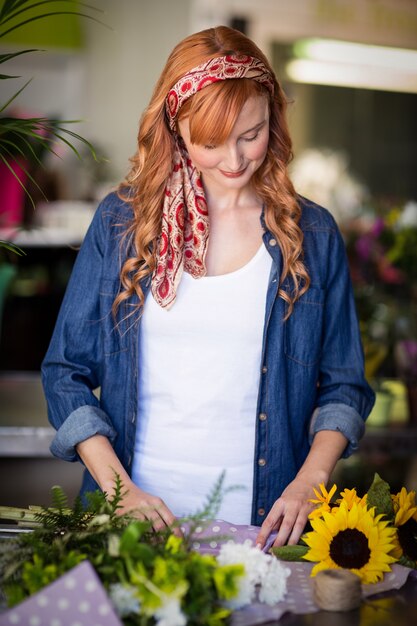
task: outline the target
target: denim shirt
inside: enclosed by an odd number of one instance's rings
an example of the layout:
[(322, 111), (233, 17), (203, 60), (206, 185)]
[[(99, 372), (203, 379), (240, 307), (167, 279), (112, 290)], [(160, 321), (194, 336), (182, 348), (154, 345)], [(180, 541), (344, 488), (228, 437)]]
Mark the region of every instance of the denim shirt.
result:
[[(256, 423), (253, 485), (252, 524), (261, 525), (274, 502), (299, 470), (306, 458), (314, 434), (321, 430), (336, 430), (344, 434), (349, 442), (343, 455), (348, 456), (355, 450), (364, 431), (364, 422), (373, 405), (374, 395), (364, 378), (363, 355), (343, 239), (329, 211), (301, 197), (302, 214), (300, 225), (304, 234), (304, 261), (311, 279), (311, 287), (296, 303), (289, 319), (284, 322), (286, 304), (278, 294), (282, 257), (278, 243), (266, 227), (262, 215), (263, 241), (273, 260), (266, 300), (260, 379)], [(100, 204), (77, 257), (47, 354), (41, 367), (50, 423), (58, 430), (51, 446), (53, 455), (68, 461), (80, 460), (74, 446), (97, 433), (108, 437), (127, 472), (131, 471), (137, 418), (138, 340), (141, 325), (136, 296), (120, 307), (115, 320), (111, 310), (113, 302), (120, 289), (119, 272), (132, 246), (129, 238), (122, 236), (132, 216), (131, 206), (110, 193)], [(96, 490), (97, 485), (86, 469), (81, 492)], [(141, 285), (145, 293), (149, 293), (150, 277)], [(246, 307), (243, 293), (241, 307)]]

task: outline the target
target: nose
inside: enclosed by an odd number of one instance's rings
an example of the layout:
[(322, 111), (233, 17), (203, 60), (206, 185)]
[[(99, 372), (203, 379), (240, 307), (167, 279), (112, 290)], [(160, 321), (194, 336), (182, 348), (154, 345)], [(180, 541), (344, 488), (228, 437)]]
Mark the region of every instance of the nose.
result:
[(225, 160), (225, 169), (230, 172), (237, 172), (242, 169), (243, 161), (243, 155), (241, 150), (239, 144), (235, 142), (227, 145), (227, 152)]

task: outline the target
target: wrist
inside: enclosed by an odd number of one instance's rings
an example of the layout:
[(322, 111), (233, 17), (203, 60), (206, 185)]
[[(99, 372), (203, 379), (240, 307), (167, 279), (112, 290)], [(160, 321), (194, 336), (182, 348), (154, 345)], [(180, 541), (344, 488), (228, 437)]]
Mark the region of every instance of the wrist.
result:
[(133, 483), (128, 475), (123, 473), (122, 476), (118, 471), (117, 474), (112, 472), (111, 475), (104, 477), (100, 480), (98, 482), (101, 490), (111, 495), (115, 492), (116, 484), (116, 476), (120, 479), (121, 483), (121, 492), (123, 493), (130, 489)]
[(315, 469), (313, 470), (305, 468), (301, 468), (297, 475), (297, 478), (302, 480), (313, 487), (318, 487), (322, 483), (326, 486), (330, 477), (330, 473), (321, 468)]

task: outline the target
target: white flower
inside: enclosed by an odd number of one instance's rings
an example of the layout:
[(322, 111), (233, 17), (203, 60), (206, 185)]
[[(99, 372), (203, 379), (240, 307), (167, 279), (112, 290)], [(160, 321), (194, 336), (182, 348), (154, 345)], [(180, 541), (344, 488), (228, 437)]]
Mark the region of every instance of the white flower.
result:
[(278, 561), (278, 559), (270, 555), (265, 555), (270, 557), (267, 573), (261, 582), (261, 587), (259, 591), (259, 600), (269, 605), (273, 605), (279, 602), (285, 597), (287, 588), (287, 579), (291, 572), (289, 568), (282, 565), (282, 563)]
[(415, 227), (417, 226), (417, 201), (408, 201), (404, 206), (396, 225), (398, 228)]
[(291, 177), (298, 192), (330, 210), (339, 224), (350, 220), (361, 213), (369, 195), (368, 190), (350, 173), (348, 159), (344, 153), (327, 149), (307, 149), (295, 158), (291, 166)]
[(246, 573), (238, 579), (239, 589), (238, 596), (229, 602), (228, 606), (233, 609), (240, 608), (248, 604), (255, 598), (256, 588), (260, 584), (259, 600), (268, 604), (274, 604), (278, 602), (286, 595), (286, 579), (290, 574), (290, 570), (282, 566), (276, 558), (263, 552), (259, 549), (252, 547), (251, 540), (247, 540), (242, 544), (238, 544), (231, 541), (222, 545), (217, 559), (220, 565), (243, 564)]
[(157, 620), (157, 626), (186, 626), (187, 621), (185, 615), (181, 610), (179, 598), (174, 595), (165, 596), (162, 601), (162, 606), (155, 610), (153, 615)]
[(111, 517), (107, 514), (102, 514), (94, 516), (91, 520), (90, 519), (89, 526), (93, 526), (97, 525), (98, 526), (103, 525), (109, 522), (110, 518)]
[(131, 614), (139, 614), (140, 610), (140, 604), (138, 599), (135, 595), (135, 587), (128, 585), (124, 585), (120, 583), (116, 583), (109, 586), (109, 596), (114, 606), (119, 617), (125, 617)]

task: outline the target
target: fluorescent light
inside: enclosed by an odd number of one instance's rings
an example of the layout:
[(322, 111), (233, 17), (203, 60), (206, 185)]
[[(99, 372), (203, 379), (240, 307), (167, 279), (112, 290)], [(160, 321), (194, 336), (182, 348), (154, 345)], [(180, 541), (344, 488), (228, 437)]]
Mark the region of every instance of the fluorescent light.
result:
[(285, 68), (288, 77), (295, 82), (324, 85), (329, 85), (402, 92), (417, 93), (417, 74), (412, 73), (387, 71), (381, 68), (377, 69), (345, 64), (342, 66), (337, 63), (326, 63), (297, 59), (288, 63)]
[(352, 42), (334, 40), (316, 39), (306, 39), (297, 41), (294, 45), (294, 55), (299, 58), (325, 62), (329, 61), (343, 63), (362, 65), (385, 68), (396, 69), (402, 71), (412, 71), (417, 73), (417, 50), (378, 46)]
[(293, 48), (296, 58), (288, 62), (285, 69), (290, 80), (304, 83), (341, 86), (413, 93), (417, 93), (417, 51), (395, 48), (387, 48), (356, 43), (331, 40), (310, 39), (297, 41)]

